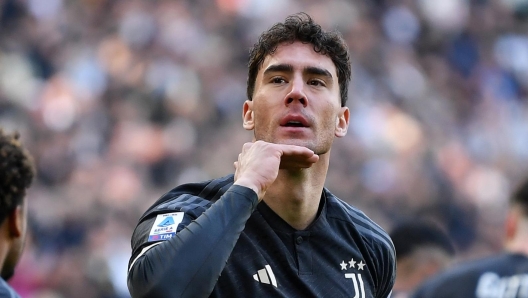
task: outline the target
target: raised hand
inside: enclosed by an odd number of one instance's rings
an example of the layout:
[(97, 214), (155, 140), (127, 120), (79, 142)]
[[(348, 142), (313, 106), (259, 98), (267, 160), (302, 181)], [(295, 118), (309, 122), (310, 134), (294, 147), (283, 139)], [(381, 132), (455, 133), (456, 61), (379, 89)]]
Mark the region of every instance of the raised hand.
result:
[(311, 167), (320, 158), (313, 151), (305, 147), (300, 146), (270, 143), (262, 141), (257, 141), (253, 143), (245, 143), (235, 163), (235, 184), (247, 187), (252, 189), (259, 195), (259, 202), (263, 197), (268, 187), (274, 182), (278, 175), (279, 169), (299, 169)]

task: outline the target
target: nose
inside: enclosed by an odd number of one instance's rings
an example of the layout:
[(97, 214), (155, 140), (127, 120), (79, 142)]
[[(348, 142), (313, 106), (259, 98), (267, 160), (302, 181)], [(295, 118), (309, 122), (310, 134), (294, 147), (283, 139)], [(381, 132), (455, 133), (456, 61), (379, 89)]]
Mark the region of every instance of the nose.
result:
[(305, 108), (307, 106), (308, 102), (306, 95), (304, 91), (304, 82), (302, 78), (295, 78), (291, 83), (291, 88), (285, 98), (285, 105), (288, 105), (287, 106), (296, 102), (297, 102), (301, 103)]

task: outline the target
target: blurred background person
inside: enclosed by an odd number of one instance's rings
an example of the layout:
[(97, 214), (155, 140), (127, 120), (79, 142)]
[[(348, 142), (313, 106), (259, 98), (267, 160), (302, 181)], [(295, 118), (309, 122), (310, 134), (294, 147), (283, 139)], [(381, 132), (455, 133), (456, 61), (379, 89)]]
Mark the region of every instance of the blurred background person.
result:
[(172, 0), (0, 0), (0, 126), (19, 131), (26, 147), (36, 157), (37, 177), (28, 192), (30, 198), (27, 246), (10, 283), (24, 298), (43, 296), (64, 297), (129, 297), (126, 277), (132, 231), (143, 211), (154, 202), (143, 199), (160, 197), (171, 186), (231, 174), (237, 150), (252, 137), (250, 133), (236, 130), (241, 126), (240, 107), (244, 100), (248, 52), (259, 32), (290, 14), (305, 10), (326, 28), (342, 31), (351, 51), (353, 79), (349, 88), (350, 125), (348, 135), (334, 144), (326, 187), (361, 210), (388, 231), (403, 218), (424, 211), (442, 226), (456, 244), (458, 259), (471, 259), (500, 250), (503, 215), (511, 186), (528, 165), (528, 48), (526, 0), (444, 0), (440, 1), (334, 0), (214, 0), (210, 1)]
[(35, 172), (34, 162), (29, 152), (22, 146), (17, 133), (11, 134), (7, 134), (0, 126), (0, 297), (16, 298), (20, 296), (5, 282), (12, 277), (23, 250), (26, 235), (27, 223), (27, 206), (26, 191), (31, 185)]
[(432, 297), (443, 298), (472, 298), (497, 298), (501, 297), (522, 298), (528, 297), (528, 179), (521, 184), (516, 192), (511, 195), (510, 206), (504, 228), (504, 251), (495, 255), (459, 264), (455, 267), (429, 279), (416, 291), (413, 297), (420, 298)]
[(430, 221), (415, 219), (405, 221), (398, 224), (389, 233), (395, 247), (397, 255), (397, 268), (396, 281), (391, 298), (406, 298), (426, 279), (447, 268), (455, 260), (455, 247), (446, 232), (437, 225)]

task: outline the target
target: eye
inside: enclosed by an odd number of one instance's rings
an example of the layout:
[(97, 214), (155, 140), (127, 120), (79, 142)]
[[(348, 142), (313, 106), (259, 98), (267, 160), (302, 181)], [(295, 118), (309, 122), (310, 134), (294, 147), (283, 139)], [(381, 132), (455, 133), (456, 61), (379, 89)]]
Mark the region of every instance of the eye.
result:
[(280, 77), (275, 77), (271, 79), (271, 83), (277, 84), (281, 84), (286, 83), (286, 80), (284, 78)]
[(308, 81), (308, 84), (314, 86), (326, 86), (325, 83), (321, 80), (317, 79), (313, 79), (313, 80)]

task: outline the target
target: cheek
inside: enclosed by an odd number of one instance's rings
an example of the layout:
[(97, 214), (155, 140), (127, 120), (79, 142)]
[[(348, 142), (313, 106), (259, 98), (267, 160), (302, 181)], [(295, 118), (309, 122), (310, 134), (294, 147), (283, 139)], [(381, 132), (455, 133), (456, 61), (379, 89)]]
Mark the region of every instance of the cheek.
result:
[(255, 113), (254, 119), (255, 129), (256, 130), (266, 130), (270, 127), (272, 120), (271, 122), (270, 116), (268, 113), (264, 113), (260, 112), (261, 113)]
[(322, 120), (324, 127), (329, 128), (335, 128), (338, 123), (338, 117), (335, 111), (333, 110), (328, 109), (323, 113), (323, 120)]
[(253, 107), (254, 112), (254, 116), (255, 122), (259, 122), (261, 125), (273, 118), (273, 115), (276, 114), (273, 110), (273, 106), (261, 101), (257, 104), (256, 102)]

